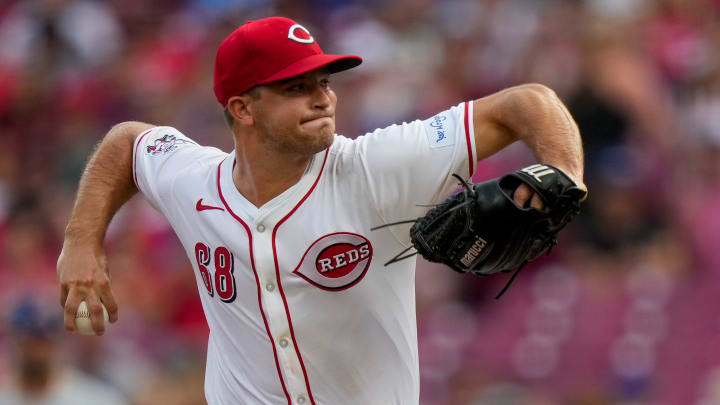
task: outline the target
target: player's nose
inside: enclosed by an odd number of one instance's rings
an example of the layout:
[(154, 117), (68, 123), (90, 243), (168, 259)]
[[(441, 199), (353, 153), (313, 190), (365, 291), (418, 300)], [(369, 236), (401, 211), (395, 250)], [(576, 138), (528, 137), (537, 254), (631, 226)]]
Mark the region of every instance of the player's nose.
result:
[(330, 108), (332, 105), (332, 99), (330, 93), (329, 95), (330, 90), (319, 85), (316, 85), (312, 94), (313, 109), (320, 109), (324, 110)]

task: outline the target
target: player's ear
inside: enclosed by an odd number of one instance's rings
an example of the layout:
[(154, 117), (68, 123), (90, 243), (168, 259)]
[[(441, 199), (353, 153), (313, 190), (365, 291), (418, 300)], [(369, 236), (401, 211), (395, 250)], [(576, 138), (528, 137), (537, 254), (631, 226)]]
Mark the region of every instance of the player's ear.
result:
[(242, 126), (253, 126), (254, 122), (249, 105), (253, 100), (247, 93), (241, 95), (232, 97), (228, 100), (227, 109), (229, 114), (233, 117), (234, 121), (238, 123)]

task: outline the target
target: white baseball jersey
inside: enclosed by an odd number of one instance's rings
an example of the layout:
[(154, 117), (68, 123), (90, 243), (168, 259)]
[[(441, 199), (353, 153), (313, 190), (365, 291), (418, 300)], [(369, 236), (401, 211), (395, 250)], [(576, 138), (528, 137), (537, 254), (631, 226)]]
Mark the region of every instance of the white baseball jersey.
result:
[(415, 305), (415, 259), (405, 260), (385, 267), (384, 263), (410, 245), (407, 225), (369, 231), (372, 226), (418, 217), (428, 209), (416, 205), (440, 202), (457, 186), (453, 173), (469, 178), (475, 167), (472, 103), (462, 103), (429, 119), (382, 128), (353, 140), (337, 135), (329, 148), (315, 155), (299, 182), (258, 209), (239, 193), (231, 177), (236, 153), (227, 154), (215, 148), (200, 146), (172, 127), (155, 127), (137, 138), (134, 149), (134, 181), (153, 206), (164, 214), (177, 234), (193, 264), (201, 300), (210, 329), (205, 389), (209, 405), (265, 404), (322, 405), (353, 404), (419, 404), (419, 376)]

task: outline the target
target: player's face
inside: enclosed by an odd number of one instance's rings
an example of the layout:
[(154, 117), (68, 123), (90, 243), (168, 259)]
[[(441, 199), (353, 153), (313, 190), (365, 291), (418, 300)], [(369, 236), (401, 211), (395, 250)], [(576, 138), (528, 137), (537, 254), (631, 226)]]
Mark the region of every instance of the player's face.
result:
[(281, 152), (311, 155), (323, 150), (331, 145), (335, 131), (335, 112), (337, 97), (329, 86), (329, 73), (323, 68), (287, 80), (260, 86), (261, 97), (253, 103), (252, 114), (261, 139), (268, 146)]

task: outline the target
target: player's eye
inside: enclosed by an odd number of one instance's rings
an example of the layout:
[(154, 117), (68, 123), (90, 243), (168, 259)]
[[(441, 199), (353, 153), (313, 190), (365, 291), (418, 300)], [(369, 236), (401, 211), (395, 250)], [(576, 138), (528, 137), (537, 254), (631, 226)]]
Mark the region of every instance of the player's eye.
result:
[(324, 79), (320, 81), (320, 85), (324, 88), (329, 88), (329, 81), (328, 79)]
[(288, 88), (288, 91), (293, 92), (301, 92), (305, 90), (305, 84), (303, 83), (299, 83), (294, 85), (293, 85)]

